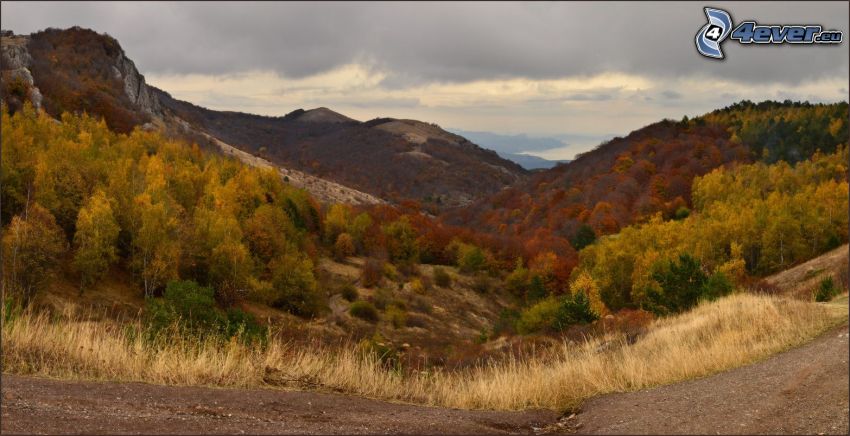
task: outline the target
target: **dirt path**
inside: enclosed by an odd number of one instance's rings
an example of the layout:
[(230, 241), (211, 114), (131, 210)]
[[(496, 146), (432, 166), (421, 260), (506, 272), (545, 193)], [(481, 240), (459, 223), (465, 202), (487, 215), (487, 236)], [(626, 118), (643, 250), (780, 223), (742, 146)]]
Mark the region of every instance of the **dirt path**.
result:
[(69, 382), (3, 374), (2, 382), (2, 433), (171, 434), (389, 434), (433, 434), (530, 433), (557, 420), (557, 413), (550, 411), (529, 411), (516, 413), (454, 410), (388, 403), (355, 397), (323, 393), (157, 386), (137, 383)]
[(848, 389), (848, 327), (846, 325), (828, 333), (805, 346), (774, 356), (763, 362), (729, 371), (710, 377), (638, 392), (607, 395), (589, 400), (575, 418), (567, 422), (580, 433), (595, 434), (663, 434), (667, 433), (732, 434), (848, 434), (848, 397), (850, 393)]

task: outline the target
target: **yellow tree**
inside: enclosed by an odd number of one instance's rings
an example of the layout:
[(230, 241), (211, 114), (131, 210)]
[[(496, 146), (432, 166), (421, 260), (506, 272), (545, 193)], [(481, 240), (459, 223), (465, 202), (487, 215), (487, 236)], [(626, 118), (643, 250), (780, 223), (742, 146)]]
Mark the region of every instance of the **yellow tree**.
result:
[(5, 282), (4, 288), (9, 286), (22, 292), (24, 303), (28, 304), (39, 290), (52, 278), (59, 264), (60, 258), (67, 248), (67, 243), (62, 230), (51, 213), (40, 205), (36, 203), (25, 210), (23, 214), (14, 216), (2, 239)]
[(135, 198), (135, 214), (138, 218), (139, 227), (135, 231), (133, 237), (133, 244), (136, 250), (134, 258), (136, 266), (140, 269), (146, 298), (151, 296), (156, 288), (177, 277), (178, 261), (180, 254), (180, 245), (176, 236), (177, 220), (170, 213), (164, 202), (154, 202), (150, 194), (145, 192)]
[(76, 222), (76, 232), (74, 236), (75, 253), (73, 263), (74, 267), (80, 274), (80, 293), (82, 293), (85, 286), (89, 286), (101, 278), (107, 271), (110, 265), (117, 259), (116, 250), (116, 241), (120, 230), (112, 211), (110, 204), (103, 191), (99, 190), (92, 196), (80, 210)]

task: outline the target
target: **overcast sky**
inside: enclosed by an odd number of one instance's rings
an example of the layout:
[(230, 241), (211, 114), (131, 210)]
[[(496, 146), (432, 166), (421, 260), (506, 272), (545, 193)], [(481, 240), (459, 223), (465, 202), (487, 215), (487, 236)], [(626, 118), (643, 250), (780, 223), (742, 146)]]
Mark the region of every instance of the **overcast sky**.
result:
[[(848, 100), (848, 42), (835, 46), (744, 46), (729, 40), (722, 45), (727, 60), (717, 62), (696, 53), (693, 37), (706, 21), (702, 3), (282, 3), (54, 2), (30, 3), (2, 1), (2, 28), (25, 34), (49, 27), (83, 26), (114, 36), (150, 83), (178, 97), (209, 108), (281, 115), (296, 109), (326, 106), (362, 121), (380, 116), (418, 119), (457, 129), (537, 136), (597, 138), (612, 134), (621, 135), (658, 119), (697, 115), (740, 100), (791, 99), (830, 102)], [(727, 9), (736, 23), (752, 18), (762, 24), (816, 24), (848, 34), (848, 2), (748, 3), (710, 2), (710, 6)], [(537, 154), (552, 158), (572, 158), (572, 154), (595, 144), (575, 144)]]

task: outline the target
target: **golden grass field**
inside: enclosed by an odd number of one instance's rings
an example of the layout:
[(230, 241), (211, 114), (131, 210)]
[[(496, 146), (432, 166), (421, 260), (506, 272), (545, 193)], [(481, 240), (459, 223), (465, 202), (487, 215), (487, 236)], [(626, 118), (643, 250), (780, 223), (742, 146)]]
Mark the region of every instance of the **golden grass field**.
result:
[(457, 408), (511, 410), (538, 408), (565, 410), (578, 406), (584, 399), (600, 394), (634, 390), (703, 376), (744, 365), (805, 342), (848, 318), (846, 298), (827, 304), (740, 293), (698, 307), (687, 313), (653, 322), (646, 334), (630, 345), (622, 335), (610, 335), (577, 345), (567, 343), (546, 355), (527, 358), (508, 357), (466, 370), (401, 373), (384, 368), (379, 361), (351, 347), (304, 349), (272, 341), (265, 347), (249, 347), (236, 342), (193, 342), (176, 338), (154, 344), (128, 334), (127, 327), (108, 321), (80, 321), (71, 316), (53, 316), (25, 312), (6, 321), (2, 329), (3, 367), (5, 372), (60, 378), (147, 382), (157, 384), (243, 387), (270, 386), (291, 386), (338, 391), (372, 398)]

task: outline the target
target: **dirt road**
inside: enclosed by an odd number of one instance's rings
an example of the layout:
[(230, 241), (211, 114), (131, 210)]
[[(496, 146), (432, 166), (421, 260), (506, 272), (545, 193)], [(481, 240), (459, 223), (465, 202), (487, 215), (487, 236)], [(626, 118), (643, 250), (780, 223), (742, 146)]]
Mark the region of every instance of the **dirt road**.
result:
[(2, 382), (2, 422), (0, 428), (3, 434), (21, 433), (180, 434), (405, 434), (433, 434), (530, 433), (557, 420), (557, 413), (550, 411), (528, 411), (520, 413), (454, 410), (388, 403), (354, 397), (324, 393), (158, 386), (135, 383), (71, 382), (17, 376), (4, 374)]
[(848, 389), (848, 328), (846, 325), (828, 333), (805, 346), (774, 356), (763, 362), (705, 378), (638, 392), (607, 395), (589, 400), (575, 419), (568, 421), (577, 432), (592, 434), (668, 434), (672, 433), (731, 434), (848, 434), (848, 397), (850, 393)]

